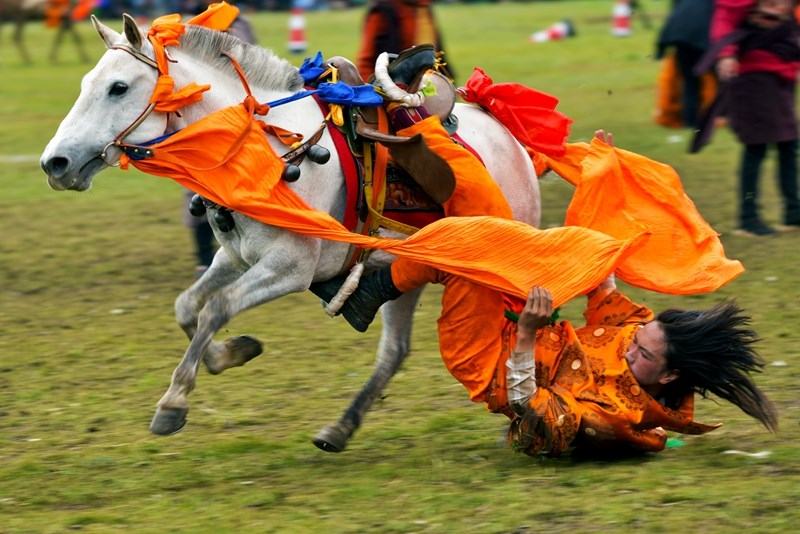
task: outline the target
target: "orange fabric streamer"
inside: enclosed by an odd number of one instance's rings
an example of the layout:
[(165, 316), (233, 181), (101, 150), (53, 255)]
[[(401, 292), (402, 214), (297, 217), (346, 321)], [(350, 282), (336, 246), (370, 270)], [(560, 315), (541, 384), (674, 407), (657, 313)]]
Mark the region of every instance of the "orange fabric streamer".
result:
[[(216, 112), (153, 146), (154, 157), (136, 161), (123, 154), (120, 161), (123, 170), (132, 165), (146, 173), (171, 178), (213, 202), (249, 216), (264, 223), (302, 234), (381, 250), (426, 264), (446, 272), (465, 277), (502, 292), (524, 298), (532, 285), (542, 285), (551, 289), (556, 307), (597, 286), (639, 243), (641, 235), (619, 240), (587, 228), (569, 227), (539, 230), (524, 223), (491, 217), (449, 217), (433, 223), (406, 239), (385, 239), (351, 233), (327, 213), (311, 208), (280, 179), (284, 164), (267, 142), (263, 132), (249, 110), (241, 105)], [(575, 251), (580, 251), (580, 261), (575, 261)]]
[(221, 2), (210, 4), (206, 10), (189, 20), (186, 24), (203, 26), (207, 28), (219, 31), (226, 31), (239, 15), (239, 9), (235, 6), (223, 1)]
[(156, 104), (155, 111), (162, 112), (174, 112), (190, 104), (200, 101), (203, 93), (212, 87), (208, 84), (199, 86), (193, 82), (177, 91), (174, 90), (174, 81), (172, 77), (168, 75), (160, 75), (153, 93), (150, 102)]
[(241, 104), (215, 113), (153, 146), (155, 157), (142, 160), (121, 157), (122, 168), (132, 164), (147, 173), (171, 178), (206, 198), (265, 223), (302, 234), (390, 252), (475, 281), (502, 292), (523, 298), (533, 284), (550, 288), (557, 306), (593, 288), (614, 270), (628, 283), (663, 293), (686, 294), (714, 290), (742, 272), (741, 263), (727, 260), (716, 236), (685, 195), (673, 171), (673, 180), (664, 180), (666, 166), (601, 143), (568, 145), (566, 158), (549, 161), (552, 168), (579, 186), (568, 212), (568, 227), (541, 231), (519, 222), (490, 217), (447, 218), (427, 226), (406, 240), (383, 239), (351, 233), (328, 214), (308, 207), (280, 178), (284, 164), (274, 152), (250, 110)]
[(218, 111), (176, 133), (152, 147), (155, 154), (151, 159), (133, 160), (123, 153), (120, 159), (120, 168), (127, 169), (130, 163), (144, 172), (160, 176), (170, 177), (208, 199), (212, 199), (220, 204), (239, 211), (238, 205), (246, 209), (250, 201), (266, 201), (270, 196), (272, 190), (280, 180), (284, 164), (267, 143), (264, 133), (248, 108), (243, 105), (237, 105)]
[[(124, 170), (131, 164), (146, 173), (171, 178), (211, 201), (268, 224), (297, 233), (385, 251), (476, 282), (506, 294), (524, 299), (532, 285), (546, 286), (552, 292), (555, 307), (591, 290), (615, 270), (628, 283), (662, 292), (682, 294), (714, 290), (742, 272), (741, 264), (726, 259), (717, 237), (684, 194), (677, 175), (669, 167), (600, 143), (563, 145), (571, 120), (553, 110), (558, 100), (515, 84), (494, 85), (478, 68), (469, 93), (493, 112), (510, 121), (523, 105), (525, 121), (511, 132), (524, 143), (542, 150), (542, 161), (578, 188), (566, 218), (570, 226), (542, 231), (523, 223), (495, 217), (449, 217), (433, 223), (404, 240), (379, 238), (351, 233), (328, 214), (311, 208), (281, 180), (284, 163), (268, 143), (264, 131), (271, 127), (253, 116), (258, 104), (249, 95), (241, 105), (220, 110), (153, 145), (154, 157), (135, 161), (123, 153), (119, 162)], [(177, 109), (202, 97), (203, 88), (191, 85), (173, 94), (164, 46), (177, 45), (185, 29), (177, 14), (158, 18), (148, 34), (155, 48), (161, 79), (152, 100), (164, 109)], [(191, 19), (219, 29), (237, 9), (223, 2), (212, 6), (211, 13)], [(433, 120), (420, 122), (416, 127), (434, 136), (441, 125)], [(518, 107), (503, 106), (501, 99)]]
[(650, 229), (650, 234), (638, 251), (618, 267), (617, 275), (629, 284), (646, 289), (671, 294), (695, 294), (716, 290), (745, 271), (740, 262), (726, 258), (718, 233), (705, 221), (684, 191), (678, 175), (671, 167), (631, 152), (611, 147), (595, 138), (590, 145), (583, 143), (568, 144), (564, 158), (549, 158), (548, 165), (558, 174), (577, 187), (567, 212), (565, 224), (590, 228), (619, 239), (625, 239), (645, 228)]
[(156, 104), (155, 111), (162, 112), (174, 112), (190, 104), (200, 101), (204, 92), (210, 89), (210, 85), (199, 85), (192, 83), (175, 92), (174, 81), (169, 74), (169, 62), (165, 50), (165, 46), (179, 46), (181, 37), (185, 32), (186, 24), (200, 25), (215, 30), (222, 31), (226, 30), (239, 14), (239, 8), (223, 2), (211, 4), (207, 10), (184, 24), (181, 20), (181, 14), (172, 14), (161, 16), (154, 20), (148, 32), (148, 37), (154, 49), (155, 58), (160, 76), (151, 98), (150, 102)]

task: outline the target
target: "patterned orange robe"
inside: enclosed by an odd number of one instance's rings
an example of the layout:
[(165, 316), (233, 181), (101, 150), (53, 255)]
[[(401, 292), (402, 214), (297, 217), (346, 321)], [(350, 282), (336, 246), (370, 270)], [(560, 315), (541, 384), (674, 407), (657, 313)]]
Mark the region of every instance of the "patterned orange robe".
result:
[[(399, 290), (406, 292), (428, 283), (444, 284), (441, 315), (438, 320), (439, 348), (445, 367), (467, 390), (472, 401), (485, 403), (490, 411), (504, 414), (511, 418), (510, 438), (514, 446), (531, 455), (542, 453), (559, 454), (572, 444), (585, 443), (597, 448), (622, 446), (649, 451), (662, 451), (666, 442), (665, 429), (690, 434), (705, 433), (717, 427), (693, 422), (693, 394), (683, 398), (677, 410), (666, 408), (639, 387), (624, 357), (636, 331), (653, 317), (652, 311), (632, 302), (618, 291), (591, 297), (585, 313), (586, 326), (576, 329), (567, 320), (538, 331), (535, 355), (538, 391), (531, 401), (531, 413), (521, 420), (510, 409), (507, 398), (506, 363), (516, 336), (516, 325), (504, 316), (506, 308), (518, 313), (524, 306), (524, 300), (507, 295), (484, 285), (405, 258), (399, 258), (392, 265), (392, 279)], [(438, 134), (427, 119), (402, 131), (407, 137), (422, 132), (428, 148), (449, 162), (456, 176), (456, 191), (443, 208), (448, 216), (492, 215), (501, 218), (511, 218), (511, 211), (498, 187), (478, 161), (463, 148), (451, 142), (445, 132)]]
[[(629, 300), (617, 290), (605, 295), (596, 295), (590, 298), (585, 313), (586, 325), (576, 329), (567, 320), (538, 331), (535, 351), (537, 391), (530, 401), (530, 411), (525, 417), (513, 419), (509, 433), (513, 446), (530, 455), (545, 453), (558, 455), (571, 445), (585, 445), (595, 449), (613, 449), (626, 448), (645, 451), (661, 451), (666, 446), (666, 430), (689, 434), (703, 434), (721, 426), (698, 423), (693, 420), (694, 394), (686, 395), (675, 409), (664, 406), (639, 386), (625, 358), (626, 351), (638, 329), (653, 318), (652, 311)], [(496, 391), (488, 409), (507, 413), (505, 365), (509, 352), (506, 348), (497, 367)]]

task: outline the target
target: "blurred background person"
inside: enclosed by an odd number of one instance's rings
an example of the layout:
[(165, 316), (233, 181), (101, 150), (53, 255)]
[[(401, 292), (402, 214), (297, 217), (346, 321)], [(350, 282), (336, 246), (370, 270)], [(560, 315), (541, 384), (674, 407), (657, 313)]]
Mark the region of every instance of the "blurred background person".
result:
[(713, 73), (697, 75), (692, 71), (710, 45), (710, 29), (714, 0), (673, 0), (671, 12), (660, 32), (656, 46), (656, 59), (664, 60), (659, 78), (656, 123), (669, 127), (696, 127), (701, 110), (709, 105), (713, 100), (717, 90), (717, 82)]
[(89, 58), (80, 35), (75, 27), (75, 22), (86, 19), (90, 14), (96, 3), (96, 0), (48, 0), (45, 9), (45, 26), (57, 29), (50, 51), (50, 61), (55, 64), (58, 60), (58, 53), (65, 34), (70, 34), (72, 38), (82, 62), (88, 64)]
[[(362, 37), (356, 63), (360, 75), (366, 82), (373, 73), (376, 59), (383, 52), (396, 54), (415, 45), (430, 43), (439, 51), (444, 50), (441, 33), (437, 26), (432, 7), (432, 0), (370, 0), (363, 24)], [(451, 76), (455, 77), (451, 65), (447, 64), (447, 69)]]

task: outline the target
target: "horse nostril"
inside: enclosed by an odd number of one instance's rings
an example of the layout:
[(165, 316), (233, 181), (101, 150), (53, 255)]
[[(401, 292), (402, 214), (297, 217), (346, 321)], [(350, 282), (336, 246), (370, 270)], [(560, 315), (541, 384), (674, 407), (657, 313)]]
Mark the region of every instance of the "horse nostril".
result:
[(69, 164), (69, 160), (64, 157), (52, 157), (41, 165), (43, 169), (50, 177), (59, 177), (65, 174)]

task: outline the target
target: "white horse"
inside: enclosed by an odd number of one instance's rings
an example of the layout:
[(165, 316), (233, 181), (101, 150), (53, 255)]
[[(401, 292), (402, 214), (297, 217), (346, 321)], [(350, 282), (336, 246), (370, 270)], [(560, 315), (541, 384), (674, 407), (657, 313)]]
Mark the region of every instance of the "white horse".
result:
[[(262, 353), (260, 342), (245, 335), (214, 342), (215, 333), (238, 313), (285, 295), (307, 290), (313, 282), (329, 280), (340, 272), (348, 253), (348, 245), (299, 235), (234, 213), (235, 230), (220, 232), (213, 217), (209, 217), (221, 247), (208, 271), (175, 300), (176, 320), (191, 341), (172, 377), (171, 385), (159, 402), (150, 430), (164, 436), (178, 431), (184, 426), (189, 406), (187, 396), (193, 389), (201, 361), (213, 375), (243, 364)], [(151, 59), (155, 51), (131, 17), (125, 15), (122, 35), (95, 21), (95, 27), (109, 49), (82, 81), (80, 96), (45, 149), (40, 161), (52, 190), (89, 190), (94, 174), (119, 161), (120, 151), (109, 143), (135, 122), (147, 105), (158, 75), (154, 67), (130, 53), (131, 49)], [(226, 34), (188, 25), (179, 47), (169, 47), (170, 71), (178, 88), (193, 82), (212, 86), (200, 102), (187, 106), (179, 114), (152, 113), (127, 136), (127, 143), (141, 143), (185, 127), (217, 110), (240, 103), (245, 95), (241, 83), (229, 60), (219, 55), (222, 49), (238, 60), (259, 103), (293, 95), (304, 87), (297, 68), (266, 50), (245, 43)], [(539, 221), (539, 188), (533, 166), (524, 149), (500, 123), (477, 107), (458, 103), (459, 135), (476, 149), (509, 200), (516, 218), (536, 226)], [(341, 451), (367, 412), (409, 352), (412, 317), (420, 292), (416, 290), (382, 306), (383, 327), (373, 375), (338, 421), (322, 429), (313, 442), (327, 451)], [(327, 129), (319, 144), (330, 149), (331, 159), (325, 166), (303, 162), (301, 178), (290, 187), (309, 204), (342, 220), (345, 213), (345, 184), (339, 158)], [(265, 119), (272, 124), (309, 137), (324, 119), (315, 101), (307, 98), (273, 108)], [(367, 270), (386, 266), (393, 259), (385, 253), (371, 254)], [(274, 138), (269, 141), (280, 155), (282, 147)]]

